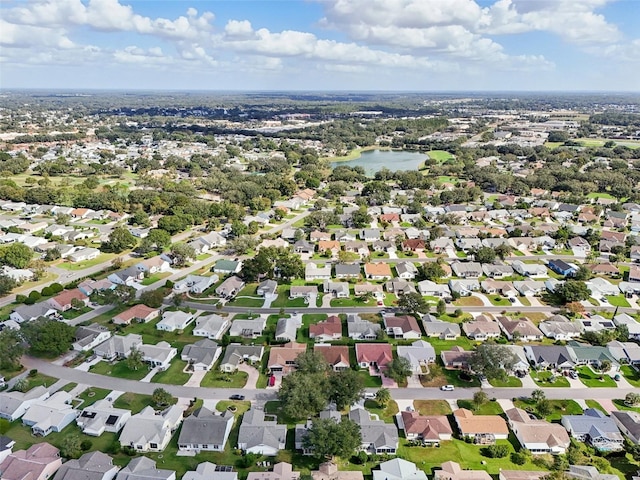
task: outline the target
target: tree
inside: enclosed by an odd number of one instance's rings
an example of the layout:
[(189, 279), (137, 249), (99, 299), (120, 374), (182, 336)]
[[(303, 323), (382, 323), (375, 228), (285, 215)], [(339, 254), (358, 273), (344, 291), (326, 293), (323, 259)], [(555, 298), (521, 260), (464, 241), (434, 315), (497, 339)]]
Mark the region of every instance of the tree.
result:
[(399, 383), (405, 381), (407, 377), (413, 373), (410, 362), (405, 358), (399, 357), (394, 359), (387, 365), (387, 369), (386, 376), (390, 378)]
[(348, 252), (344, 250), (340, 250), (338, 253), (338, 261), (341, 263), (348, 263), (353, 262), (359, 259), (359, 255), (357, 253), (353, 252)]
[(490, 445), (486, 447), (482, 448), (481, 453), (485, 456), (491, 458), (502, 458), (506, 457), (509, 453), (509, 448), (507, 445), (498, 444), (494, 445)]
[(27, 343), (30, 347), (30, 350), (36, 353), (51, 355), (59, 355), (68, 351), (71, 346), (74, 336), (75, 328), (64, 323), (44, 318), (40, 318), (22, 325), (21, 330)]
[(63, 457), (72, 459), (79, 458), (82, 453), (81, 442), (79, 435), (67, 435), (63, 438), (60, 450)]
[(61, 253), (58, 247), (53, 247), (55, 248), (48, 249), (45, 254), (44, 260), (48, 262), (51, 261), (57, 260), (61, 258)]
[(10, 328), (4, 328), (0, 333), (0, 344), (2, 347), (0, 350), (0, 369), (7, 370), (14, 370), (20, 367), (20, 359), (24, 352), (24, 346), (22, 340), (18, 331)]
[(318, 458), (330, 458), (336, 456), (344, 458), (348, 458), (353, 455), (357, 448), (361, 445), (362, 439), (359, 425), (352, 421), (347, 419), (343, 420), (339, 423), (332, 419), (314, 419), (313, 424), (307, 431), (307, 435), (304, 437), (303, 446), (312, 450), (314, 456)]
[(161, 408), (162, 407), (166, 407), (172, 403), (173, 398), (169, 392), (162, 388), (156, 388), (152, 394), (152, 399), (156, 406)]
[(22, 269), (26, 268), (29, 264), (33, 256), (33, 252), (29, 247), (22, 243), (13, 243), (0, 249), (0, 262), (15, 268)]
[(85, 303), (81, 300), (77, 298), (73, 298), (71, 301), (71, 307), (75, 310), (80, 310), (85, 307)]
[(120, 253), (126, 250), (131, 249), (137, 245), (137, 238), (131, 234), (127, 228), (123, 226), (119, 226), (114, 229), (109, 236), (108, 241), (102, 244), (101, 250), (105, 252), (116, 253)]
[(352, 214), (352, 219), (353, 223), (356, 228), (362, 228), (370, 225), (372, 218), (370, 214), (367, 211), (366, 207), (363, 206)]
[(591, 271), (588, 267), (584, 265), (580, 265), (578, 269), (572, 276), (573, 280), (584, 281), (588, 280), (592, 277), (592, 273)]
[(28, 267), (33, 273), (34, 275), (33, 279), (37, 281), (42, 279), (46, 275), (47, 266), (43, 259), (36, 259), (31, 261)]
[(162, 305), (165, 297), (165, 293), (163, 289), (159, 289), (155, 290), (146, 290), (141, 293), (139, 298), (140, 302), (149, 307), (154, 308), (160, 308)]
[(329, 400), (334, 402), (339, 411), (346, 407), (353, 404), (362, 398), (364, 391), (364, 383), (362, 377), (354, 370), (348, 369), (332, 373), (329, 377)]
[(132, 347), (128, 356), (126, 360), (127, 367), (131, 370), (136, 371), (143, 366), (143, 354), (136, 346)]
[(445, 314), (446, 312), (446, 304), (444, 300), (443, 299), (439, 299), (437, 304), (436, 311), (438, 316), (441, 316)]
[(437, 262), (424, 262), (421, 267), (422, 276), (426, 279), (434, 282), (445, 276), (445, 272), (441, 265)]
[(280, 277), (287, 280), (303, 277), (305, 267), (300, 256), (294, 253), (290, 248), (277, 247), (262, 248), (253, 258), (248, 259), (243, 263), (242, 276), (246, 279), (255, 281), (265, 277), (271, 279)]
[(196, 254), (195, 249), (191, 246), (187, 244), (183, 243), (177, 243), (172, 245), (170, 250), (171, 256), (173, 260), (173, 265), (179, 268), (184, 267), (188, 261), (192, 260), (196, 258)]
[(511, 370), (518, 361), (517, 356), (506, 347), (501, 345), (497, 345), (492, 343), (483, 343), (476, 348), (469, 358), (469, 368), (478, 375), (483, 375), (488, 379), (495, 379), (506, 380), (507, 375), (507, 371)]
[(630, 406), (635, 406), (640, 404), (640, 394), (636, 393), (628, 393), (625, 397), (624, 401), (625, 405)]
[(499, 245), (497, 245), (494, 249), (494, 250), (497, 256), (502, 260), (510, 256), (514, 248), (507, 244), (503, 243)]
[(583, 281), (572, 280), (570, 279), (555, 288), (554, 293), (559, 298), (562, 303), (567, 304), (573, 302), (578, 302), (586, 300), (590, 297), (591, 291)]
[(377, 404), (384, 408), (388, 405), (391, 400), (391, 396), (390, 391), (388, 388), (381, 388), (376, 392), (375, 399)]
[(404, 311), (414, 314), (418, 313), (425, 314), (429, 312), (429, 306), (426, 302), (424, 298), (419, 293), (415, 292), (412, 292), (400, 295), (397, 302), (398, 307)]
[(329, 394), (326, 375), (318, 373), (314, 374), (307, 374), (296, 371), (284, 377), (280, 388), (278, 392), (278, 398), (283, 406), (283, 413), (292, 418), (306, 418), (311, 416), (315, 416), (327, 406)]
[(151, 229), (147, 237), (143, 238), (136, 250), (138, 253), (145, 254), (154, 251), (163, 251), (171, 245), (171, 237), (169, 233), (161, 229)]
[(118, 270), (122, 268), (124, 261), (122, 257), (115, 257), (111, 262), (111, 268), (114, 270)]
[(0, 274), (0, 295), (5, 295), (9, 293), (17, 286), (17, 282), (13, 278), (8, 276), (4, 274)]
[(476, 392), (475, 392), (473, 396), (473, 400), (472, 400), (475, 407), (477, 409), (479, 408), (489, 400), (488, 396), (484, 391), (480, 390)]
[(482, 263), (490, 263), (494, 262), (497, 255), (494, 249), (490, 247), (484, 247), (484, 246), (474, 250), (473, 254), (475, 261)]
[(315, 350), (307, 350), (296, 357), (296, 362), (297, 372), (308, 374), (328, 373), (329, 369), (329, 365), (326, 361), (323, 355)]
[(535, 389), (531, 394), (531, 398), (535, 403), (539, 403), (541, 401), (546, 399), (546, 395), (544, 391), (540, 389)]
[(15, 383), (13, 388), (17, 391), (25, 393), (29, 387), (29, 381), (25, 378), (19, 378)]

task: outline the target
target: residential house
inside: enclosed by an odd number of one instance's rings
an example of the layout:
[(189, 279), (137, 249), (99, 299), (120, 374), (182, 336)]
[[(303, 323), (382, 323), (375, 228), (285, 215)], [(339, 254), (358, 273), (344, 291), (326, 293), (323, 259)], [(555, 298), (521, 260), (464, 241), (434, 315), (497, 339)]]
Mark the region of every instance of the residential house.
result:
[(537, 264), (533, 264), (525, 263), (519, 260), (515, 260), (517, 261), (512, 262), (512, 266), (515, 272), (523, 276), (534, 278), (539, 277), (548, 277), (547, 268), (543, 265)]
[(166, 272), (170, 270), (170, 263), (161, 256), (157, 256), (155, 257), (149, 258), (142, 261), (136, 265), (136, 268), (144, 274), (150, 275), (163, 272)]
[(78, 288), (86, 295), (89, 296), (95, 291), (99, 292), (107, 290), (111, 290), (115, 289), (116, 285), (115, 285), (107, 279), (95, 280), (88, 279), (78, 284)]
[(561, 341), (567, 341), (578, 337), (582, 334), (583, 328), (579, 322), (574, 322), (561, 315), (554, 315), (554, 316), (542, 322), (538, 325), (539, 329), (543, 332), (546, 337)]
[(232, 321), (229, 331), (229, 335), (232, 337), (256, 338), (262, 335), (262, 333), (266, 326), (266, 319), (261, 317), (257, 317), (252, 319), (236, 319)]
[(130, 447), (138, 452), (159, 452), (164, 450), (168, 444), (174, 431), (176, 430), (182, 421), (183, 409), (177, 405), (173, 405), (160, 413), (156, 413), (152, 407), (148, 406), (138, 413), (132, 416), (124, 426), (120, 435), (119, 440), (121, 445)]
[[(508, 350), (513, 354), (516, 359), (516, 361), (510, 369), (511, 372), (517, 374), (518, 372), (527, 373), (530, 369), (530, 365), (523, 346), (517, 345), (508, 344), (500, 346)], [(497, 348), (497, 345), (496, 345), (491, 348)]]
[(404, 431), (406, 440), (418, 440), (426, 444), (439, 444), (440, 441), (451, 440), (453, 432), (446, 415), (440, 415), (426, 416), (414, 411), (402, 411), (397, 416), (399, 428)]
[(73, 308), (73, 301), (76, 300), (85, 306), (87, 306), (89, 302), (89, 298), (82, 292), (76, 288), (71, 290), (66, 290), (48, 300), (48, 303), (50, 307), (58, 311), (62, 311), (63, 312)]
[(339, 279), (349, 279), (351, 278), (356, 279), (360, 277), (360, 264), (343, 264), (339, 263), (335, 265), (335, 277)]
[(215, 342), (207, 338), (184, 347), (181, 353), (181, 360), (188, 362), (194, 371), (208, 371), (212, 368), (222, 351), (222, 348)]
[(74, 335), (74, 341), (72, 345), (74, 350), (84, 352), (91, 350), (111, 337), (111, 332), (107, 327), (94, 323), (87, 326), (78, 326)]
[(462, 347), (458, 346), (453, 346), (449, 351), (443, 351), (440, 353), (441, 359), (445, 368), (450, 369), (458, 369), (469, 370), (469, 365), (468, 363), (473, 352), (469, 351), (465, 351)]
[[(592, 466), (580, 465), (569, 465), (569, 471), (565, 473), (569, 478), (577, 480), (619, 480), (618, 475), (614, 474), (603, 474), (599, 472), (596, 468)], [(633, 480), (637, 479), (639, 477), (632, 477)]]
[(192, 451), (198, 453), (205, 451), (223, 452), (227, 443), (234, 421), (234, 416), (231, 412), (227, 410), (221, 414), (217, 414), (206, 408), (200, 407), (189, 416), (185, 418), (178, 438), (178, 449), (181, 451)]
[(460, 327), (458, 324), (441, 320), (430, 314), (427, 314), (422, 317), (422, 323), (425, 334), (429, 337), (436, 337), (445, 340), (456, 340), (460, 335)]
[(64, 463), (59, 469), (53, 480), (114, 480), (119, 469), (118, 465), (113, 465), (111, 457), (98, 451), (84, 453), (79, 459), (71, 459)]
[(300, 480), (300, 472), (294, 471), (291, 464), (284, 462), (274, 464), (272, 472), (249, 472), (246, 480)]
[(398, 277), (405, 280), (411, 280), (415, 279), (418, 274), (418, 270), (414, 263), (410, 262), (398, 262), (395, 267)]
[(334, 371), (340, 371), (350, 369), (349, 347), (345, 345), (337, 346), (325, 344), (316, 344), (314, 347), (314, 351), (321, 354)]
[(445, 237), (440, 237), (431, 241), (430, 242), (430, 248), (433, 252), (437, 254), (444, 253), (447, 251), (454, 252), (455, 250), (454, 244), (451, 238)]
[(46, 442), (42, 442), (33, 445), (25, 450), (19, 450), (8, 454), (0, 464), (0, 477), (4, 480), (46, 480), (51, 479), (56, 472), (62, 465), (59, 449)]
[(355, 345), (356, 353), (356, 359), (360, 368), (372, 368), (376, 370), (382, 370), (392, 361), (393, 355), (391, 345), (386, 343), (377, 343), (369, 344), (359, 343)]
[(226, 245), (227, 241), (226, 238), (217, 232), (211, 232), (188, 243), (192, 247), (193, 247), (197, 255), (209, 252), (211, 249), (222, 246)]
[(115, 408), (109, 399), (102, 399), (83, 409), (79, 416), (75, 419), (77, 424), (84, 434), (92, 436), (99, 436), (106, 432), (113, 433), (119, 432), (131, 416), (131, 411), (126, 409)]
[(456, 239), (455, 244), (457, 248), (466, 253), (472, 252), (472, 251), (481, 247), (482, 243), (480, 239), (476, 237), (462, 237)]
[(467, 279), (457, 280), (451, 279), (453, 280), (449, 280), (448, 285), (451, 292), (456, 293), (461, 296), (470, 296), (472, 292), (480, 291), (480, 285), (477, 279)]
[(385, 285), (386, 288), (389, 293), (394, 293), (397, 295), (405, 295), (411, 293), (417, 293), (416, 289), (413, 282), (408, 281), (394, 278), (394, 279), (387, 281)]
[(480, 315), (474, 319), (474, 320), (462, 323), (462, 329), (467, 337), (476, 341), (485, 341), (491, 338), (499, 338), (501, 334), (500, 326), (497, 322), (485, 315)]
[(219, 466), (210, 462), (200, 462), (197, 466), (195, 471), (186, 471), (181, 480), (238, 480), (238, 473), (233, 471), (228, 471), (232, 468), (228, 466)]
[(197, 317), (193, 333), (196, 336), (206, 337), (212, 340), (220, 340), (231, 324), (230, 318), (221, 316), (216, 313)]
[(361, 407), (357, 407), (349, 411), (348, 418), (359, 426), (362, 438), (362, 444), (360, 449), (370, 454), (378, 454), (395, 455), (399, 444), (399, 439), (398, 432), (394, 424), (388, 424), (380, 420), (374, 420), (368, 411)]
[(456, 277), (470, 279), (474, 278), (478, 278), (483, 275), (483, 271), (481, 263), (476, 262), (462, 262), (456, 261), (451, 264), (452, 271)]
[(68, 425), (74, 421), (79, 413), (71, 404), (72, 396), (68, 393), (64, 391), (58, 391), (46, 399), (34, 401), (22, 417), (22, 423), (27, 426), (30, 426), (34, 435), (43, 437), (53, 432), (61, 432)]
[(245, 286), (245, 282), (241, 279), (235, 275), (225, 279), (215, 290), (216, 295), (224, 298), (228, 299), (232, 298), (238, 294), (241, 289)]
[(130, 461), (127, 466), (118, 472), (116, 480), (176, 480), (176, 472), (171, 470), (161, 469), (156, 468), (156, 462), (148, 457), (137, 457)]
[(640, 322), (639, 322), (629, 315), (625, 313), (621, 313), (613, 317), (613, 321), (616, 326), (625, 325), (628, 330), (630, 339), (640, 340)]
[(585, 282), (587, 287), (590, 291), (592, 297), (597, 298), (601, 298), (607, 296), (614, 296), (619, 294), (619, 290), (618, 286), (603, 278), (595, 277)]
[(141, 323), (146, 323), (158, 317), (160, 313), (159, 309), (152, 308), (142, 304), (137, 304), (113, 317), (113, 323), (117, 325), (128, 325), (133, 321)]
[(548, 268), (560, 275), (567, 276), (572, 276), (577, 271), (576, 267), (570, 265), (564, 261), (559, 259), (552, 259), (547, 263)]
[(99, 256), (100, 250), (93, 248), (81, 248), (68, 255), (66, 258), (71, 262), (82, 262), (95, 259)]
[(380, 230), (376, 228), (365, 228), (360, 231), (359, 235), (361, 240), (368, 242), (372, 242), (376, 241), (380, 239)]
[(603, 361), (607, 361), (610, 362), (612, 370), (616, 372), (619, 368), (619, 364), (606, 347), (582, 344), (573, 340), (568, 343), (567, 347), (573, 352), (577, 365), (589, 365), (599, 369)]
[(615, 324), (612, 320), (608, 319), (596, 314), (593, 314), (589, 317), (583, 318), (578, 320), (581, 324), (585, 332), (600, 332), (606, 330), (615, 330)]
[(333, 282), (325, 279), (323, 286), (324, 293), (330, 295), (335, 298), (349, 298), (350, 294), (350, 290), (348, 282)]
[(578, 441), (587, 443), (596, 449), (604, 452), (619, 451), (623, 449), (624, 445), (624, 439), (614, 420), (597, 409), (590, 408), (585, 410), (582, 415), (563, 415), (561, 419), (561, 423), (572, 437)]
[(511, 276), (515, 273), (513, 269), (510, 265), (502, 264), (490, 264), (486, 263), (482, 265), (482, 270), (485, 275), (490, 278), (502, 278)]
[(31, 406), (36, 403), (49, 398), (49, 391), (43, 386), (37, 386), (26, 392), (12, 391), (6, 391), (0, 392), (0, 418), (5, 419), (12, 422), (22, 417)]
[(144, 278), (144, 274), (138, 270), (135, 266), (131, 266), (131, 267), (111, 273), (107, 278), (108, 280), (117, 285), (121, 285), (132, 286)]
[(441, 470), (434, 470), (434, 480), (491, 480), (492, 477), (484, 470), (463, 470), (457, 462), (449, 461), (441, 464)]
[(389, 337), (399, 339), (419, 339), (422, 334), (417, 321), (414, 316), (405, 315), (401, 316), (384, 316), (383, 319), (386, 331)]
[[(16, 442), (12, 439), (4, 435), (0, 435), (0, 465), (5, 461), (8, 456), (12, 454), (13, 447), (15, 446)], [(0, 475), (2, 475), (2, 470), (0, 467)]]
[(178, 310), (179, 311), (166, 311), (162, 314), (162, 318), (156, 325), (157, 330), (170, 332), (183, 331), (193, 322), (195, 316), (191, 313)]
[(309, 325), (309, 338), (313, 339), (317, 342), (321, 342), (339, 340), (342, 336), (342, 323), (340, 317), (335, 315), (330, 316), (324, 321), (314, 324)]
[(247, 453), (252, 453), (260, 455), (271, 456), (277, 455), (278, 451), (285, 449), (286, 435), (287, 429), (286, 425), (278, 425), (276, 421), (269, 420), (265, 420), (264, 410), (250, 409), (243, 416), (238, 435), (238, 443), (237, 447)]
[(382, 262), (378, 263), (366, 263), (364, 266), (364, 270), (366, 278), (370, 280), (386, 280), (392, 278), (392, 273), (389, 264)]
[(260, 362), (264, 353), (264, 347), (262, 346), (243, 345), (235, 343), (233, 343), (226, 346), (225, 353), (220, 363), (220, 370), (224, 372), (231, 373), (237, 371), (239, 365), (243, 363), (256, 364)]
[(300, 240), (296, 241), (293, 246), (294, 250), (295, 253), (300, 254), (313, 254), (315, 250), (315, 248), (313, 244), (305, 240)]
[(356, 240), (356, 236), (351, 233), (347, 231), (337, 231), (335, 235), (335, 239), (342, 243), (355, 241)]
[(634, 444), (640, 444), (640, 413), (633, 411), (620, 410), (615, 412), (615, 410), (611, 412), (611, 416), (621, 432), (629, 438)]
[(546, 290), (546, 283), (542, 281), (528, 280), (522, 281), (514, 281), (513, 285), (520, 295), (527, 297), (530, 297), (540, 295)]
[(436, 359), (435, 351), (431, 344), (423, 340), (417, 340), (409, 346), (398, 345), (396, 351), (398, 358), (404, 358), (410, 363), (413, 374), (419, 374), (423, 373), (423, 367), (428, 368), (429, 363), (434, 363)]
[(618, 267), (610, 263), (607, 262), (595, 264), (588, 266), (591, 270), (594, 275), (606, 275), (613, 278), (620, 277), (620, 271)]
[(576, 364), (576, 358), (572, 350), (565, 346), (555, 345), (525, 345), (524, 348), (527, 358), (533, 366), (539, 369), (553, 368), (554, 369), (564, 370), (573, 368)]
[(143, 361), (149, 364), (152, 368), (156, 368), (160, 371), (166, 370), (170, 365), (171, 361), (177, 354), (177, 349), (171, 346), (168, 342), (163, 341), (154, 345), (143, 344), (138, 347), (143, 357)]
[(341, 249), (341, 243), (335, 240), (323, 240), (318, 242), (318, 252), (329, 255), (333, 257), (337, 256)]
[(276, 327), (275, 336), (275, 340), (279, 342), (295, 342), (297, 335), (297, 331), (302, 325), (299, 315), (294, 317), (286, 318), (282, 318), (278, 319)]
[(565, 454), (570, 444), (570, 439), (565, 428), (558, 424), (553, 424), (543, 420), (533, 418), (530, 414), (519, 408), (512, 408), (505, 412), (511, 428), (522, 447), (528, 450), (533, 454)]
[(209, 276), (189, 275), (183, 279), (176, 282), (173, 287), (173, 292), (177, 294), (185, 293), (187, 292), (195, 294), (201, 294), (217, 282), (219, 278), (216, 274)]
[(541, 341), (544, 335), (529, 319), (522, 317), (516, 320), (510, 318), (505, 316), (498, 316), (497, 320), (507, 339), (512, 340), (516, 339), (523, 341)]
[(32, 321), (42, 317), (50, 317), (55, 314), (57, 310), (51, 307), (49, 303), (44, 301), (29, 305), (22, 305), (14, 309), (10, 315), (9, 318), (20, 324), (26, 322)]
[(296, 360), (298, 356), (306, 351), (306, 344), (291, 341), (282, 345), (274, 345), (270, 351), (267, 367), (270, 374), (280, 374), (285, 375), (294, 371), (297, 367)]
[(371, 322), (363, 319), (356, 314), (351, 314), (347, 316), (347, 330), (350, 338), (356, 340), (376, 340), (381, 330), (380, 324)]
[(537, 471), (515, 470), (501, 470), (499, 474), (498, 480), (541, 480), (550, 473), (546, 471)]
[(462, 408), (453, 411), (453, 418), (462, 437), (470, 437), (475, 444), (494, 444), (496, 440), (507, 439), (509, 432), (507, 424), (501, 416), (497, 415), (475, 415), (469, 410)]
[(269, 297), (273, 296), (277, 294), (277, 287), (278, 285), (276, 281), (268, 279), (259, 284), (256, 290), (257, 295), (264, 297)]
[(331, 279), (331, 264), (319, 265), (312, 262), (308, 262), (305, 267), (305, 281), (327, 280)]
[(304, 298), (306, 304), (315, 305), (316, 299), (318, 295), (318, 287), (314, 285), (312, 286), (290, 286), (289, 297), (291, 299), (300, 298)]
[(591, 250), (591, 246), (588, 241), (582, 237), (578, 236), (570, 239), (567, 243), (568, 247), (573, 251), (576, 256), (586, 257)]
[(219, 259), (215, 264), (213, 268), (213, 272), (223, 275), (231, 275), (240, 272), (242, 266), (242, 262), (233, 260), (223, 259)]
[(143, 342), (142, 335), (130, 333), (126, 335), (113, 335), (106, 341), (95, 347), (94, 352), (98, 357), (101, 357), (108, 361), (112, 361), (118, 358), (126, 358), (133, 349), (139, 349)]
[(417, 253), (426, 251), (426, 244), (425, 240), (418, 238), (413, 239), (407, 239), (402, 242), (402, 250), (406, 252), (415, 252)]
[[(330, 462), (325, 462), (319, 465), (319, 469), (315, 471), (311, 471), (312, 480), (365, 480), (361, 471), (339, 471), (336, 463)], [(387, 480), (397, 480), (390, 477)], [(427, 480), (425, 479), (415, 479), (418, 480)]]
[(359, 283), (354, 286), (354, 295), (357, 297), (370, 294), (379, 302), (384, 298), (383, 288), (382, 285), (379, 285), (367, 283)]
[(636, 367), (640, 366), (640, 344), (633, 342), (620, 342), (616, 340), (608, 342), (606, 346), (610, 353), (617, 362), (621, 364), (627, 363), (628, 364)]
[(451, 298), (451, 293), (448, 284), (439, 284), (429, 280), (425, 280), (418, 283), (418, 292), (423, 296), (430, 296), (437, 297), (445, 299), (447, 298)]
[(322, 232), (317, 230), (310, 232), (310, 241), (312, 242), (327, 241), (331, 240), (331, 234), (326, 232)]
[(427, 480), (427, 476), (425, 472), (421, 470), (413, 463), (402, 459), (397, 458), (384, 462), (379, 465), (379, 470), (372, 470), (373, 480)]

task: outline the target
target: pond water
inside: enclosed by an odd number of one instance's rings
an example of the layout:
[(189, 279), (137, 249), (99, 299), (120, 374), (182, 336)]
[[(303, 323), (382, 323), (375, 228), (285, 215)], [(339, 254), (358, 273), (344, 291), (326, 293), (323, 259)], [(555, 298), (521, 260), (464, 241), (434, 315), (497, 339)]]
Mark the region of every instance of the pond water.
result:
[(369, 150), (361, 153), (361, 156), (353, 160), (341, 162), (331, 162), (333, 168), (342, 165), (351, 167), (360, 166), (364, 167), (367, 175), (372, 176), (384, 167), (392, 171), (407, 170), (416, 170), (422, 162), (427, 159), (427, 155), (423, 153), (402, 151), (380, 150)]

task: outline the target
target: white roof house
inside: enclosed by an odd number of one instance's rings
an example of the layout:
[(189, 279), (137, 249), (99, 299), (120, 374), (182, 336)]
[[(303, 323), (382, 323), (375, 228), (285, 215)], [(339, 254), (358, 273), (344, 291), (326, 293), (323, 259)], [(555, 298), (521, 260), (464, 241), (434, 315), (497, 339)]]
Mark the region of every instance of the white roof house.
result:
[(129, 446), (139, 452), (160, 451), (164, 450), (169, 442), (173, 433), (181, 423), (183, 411), (181, 407), (174, 405), (158, 414), (151, 406), (145, 408), (137, 414), (132, 416), (126, 423), (123, 428), (119, 438), (121, 445), (125, 446)]
[(177, 349), (173, 347), (167, 342), (162, 341), (155, 345), (143, 344), (138, 347), (143, 356), (143, 361), (149, 363), (153, 368), (157, 368), (160, 370), (166, 370), (169, 366), (172, 360), (177, 354)]
[(424, 471), (420, 469), (413, 463), (403, 459), (397, 458), (384, 462), (379, 465), (379, 470), (372, 470), (373, 480), (427, 480), (428, 477)]
[(157, 330), (172, 332), (181, 330), (185, 330), (188, 325), (193, 321), (194, 315), (188, 312), (178, 311), (165, 311), (162, 316), (162, 318), (156, 325)]
[(14, 421), (22, 417), (29, 408), (35, 403), (48, 398), (50, 394), (48, 390), (43, 386), (38, 386), (24, 393), (18, 391), (0, 392), (0, 418), (6, 419), (10, 421)]
[(211, 314), (209, 315), (197, 317), (193, 333), (196, 336), (206, 337), (213, 340), (217, 340), (221, 339), (226, 330), (230, 327), (231, 323), (230, 319), (216, 314)]
[(76, 419), (77, 424), (85, 434), (92, 436), (99, 436), (106, 432), (117, 433), (131, 417), (131, 411), (126, 409), (115, 408), (111, 402), (106, 399), (102, 399), (83, 409), (80, 415)]
[(60, 432), (65, 427), (75, 420), (79, 412), (71, 406), (72, 397), (69, 393), (62, 391), (58, 391), (49, 398), (45, 400), (35, 401), (23, 416), (22, 419), (23, 424), (31, 427), (34, 434), (40, 436), (45, 436), (52, 432)]

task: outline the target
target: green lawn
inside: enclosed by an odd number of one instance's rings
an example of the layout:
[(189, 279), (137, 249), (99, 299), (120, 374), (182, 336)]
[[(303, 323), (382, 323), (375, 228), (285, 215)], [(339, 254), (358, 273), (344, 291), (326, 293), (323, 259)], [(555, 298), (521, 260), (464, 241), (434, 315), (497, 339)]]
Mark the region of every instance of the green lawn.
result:
[(459, 346), (466, 350), (472, 350), (473, 348), (471, 341), (466, 337), (461, 336), (454, 340), (443, 340), (439, 338), (428, 338), (427, 340), (433, 347), (437, 355), (438, 355), (443, 351), (451, 350), (450, 349), (455, 346)]
[(538, 372), (532, 371), (531, 375), (534, 381), (538, 386), (545, 387), (562, 387), (566, 388), (570, 386), (569, 381), (564, 377), (560, 375), (554, 375), (549, 371), (544, 371)]
[(459, 370), (453, 370), (443, 369), (443, 373), (447, 381), (447, 383), (455, 386), (464, 388), (473, 387), (479, 387), (480, 383), (476, 376), (471, 376), (470, 380), (466, 380), (460, 377), (465, 373)]
[(591, 408), (599, 410), (607, 415), (608, 413), (597, 401), (593, 400), (585, 400), (585, 402), (588, 408)]
[(89, 387), (75, 398), (82, 399), (82, 403), (78, 407), (82, 409), (91, 405), (98, 401), (103, 399), (107, 397), (111, 390), (94, 387)]
[(49, 387), (58, 381), (58, 379), (38, 372), (35, 376), (29, 376), (25, 377), (28, 383), (27, 386), (27, 391), (32, 389), (38, 386), (42, 386)]
[(500, 387), (505, 388), (503, 387), (517, 388), (522, 387), (522, 381), (518, 378), (514, 376), (509, 376), (506, 381), (499, 380), (495, 379), (490, 379), (489, 382), (493, 387)]
[[(132, 414), (136, 414), (148, 406), (156, 407), (151, 395), (136, 394), (130, 392), (126, 392), (116, 399), (113, 405), (117, 408), (122, 408), (131, 410)], [(177, 402), (177, 398), (173, 398), (171, 403), (174, 404)]]
[(370, 376), (368, 370), (358, 370), (358, 374), (362, 379), (364, 383), (364, 388), (376, 388), (382, 386), (382, 382), (381, 377), (377, 376)]
[(621, 372), (627, 381), (632, 385), (636, 387), (640, 388), (640, 372), (635, 368), (629, 365), (622, 365), (620, 369)]
[(151, 381), (155, 383), (160, 383), (178, 385), (184, 385), (189, 379), (191, 375), (182, 371), (187, 367), (187, 362), (179, 359), (174, 359), (168, 369), (154, 375)]
[(442, 163), (455, 158), (452, 154), (446, 151), (442, 150), (430, 150), (427, 154), (430, 158), (437, 161)]
[(222, 400), (216, 404), (216, 408), (219, 412), (223, 412), (227, 410), (231, 407), (235, 408), (234, 415), (238, 416), (244, 413), (250, 409), (251, 405), (252, 404), (248, 401)]
[(74, 389), (76, 386), (77, 388), (77, 383), (72, 382), (63, 386), (60, 390), (61, 391), (67, 392), (67, 393)]
[(282, 412), (281, 403), (282, 402), (275, 400), (265, 402), (264, 409), (265, 413), (276, 416), (277, 417), (278, 423), (287, 425), (292, 426), (296, 425), (302, 419), (298, 419), (289, 417)]
[(61, 315), (64, 319), (69, 320), (74, 319), (84, 314), (92, 311), (92, 307), (85, 306), (84, 308), (78, 309), (73, 308), (65, 311), (61, 313)]
[(364, 407), (370, 412), (374, 414), (378, 415), (379, 419), (384, 421), (386, 423), (394, 423), (394, 417), (399, 411), (397, 403), (395, 401), (391, 400), (385, 408), (383, 408), (374, 400), (365, 400)]
[(590, 388), (603, 387), (615, 388), (617, 386), (615, 380), (608, 375), (604, 374), (595, 373), (590, 367), (586, 366), (581, 366), (576, 368), (579, 378), (584, 384)]
[(92, 267), (101, 263), (110, 261), (118, 256), (123, 255), (128, 252), (124, 252), (119, 254), (111, 253), (104, 253), (99, 255), (94, 259), (81, 262), (69, 263), (71, 262), (64, 262), (60, 263), (56, 266), (62, 269), (73, 271), (83, 270)]
[(478, 415), (500, 415), (504, 413), (501, 407), (498, 402), (494, 401), (488, 401), (476, 408), (476, 407), (471, 400), (462, 399), (457, 401), (459, 407), (467, 409), (472, 411)]
[(247, 381), (249, 375), (245, 372), (238, 371), (233, 373), (225, 373), (213, 368), (204, 377), (201, 383), (200, 387), (217, 388), (243, 388)]
[(164, 340), (180, 351), (185, 345), (194, 343), (203, 337), (197, 337), (192, 334), (195, 322), (193, 322), (182, 332), (177, 331), (173, 332), (169, 332), (158, 330), (155, 325), (161, 320), (159, 318), (146, 323), (133, 323), (125, 327), (123, 331), (124, 334), (133, 333), (142, 335), (144, 344), (156, 344)]
[[(545, 416), (545, 419), (550, 422), (553, 421), (559, 421), (563, 415), (579, 415), (583, 413), (583, 409), (578, 403), (573, 400), (548, 400), (551, 413)], [(540, 416), (537, 412), (533, 401), (529, 399), (523, 400), (518, 399), (514, 403), (515, 406)]]
[(616, 408), (620, 410), (634, 411), (638, 413), (640, 413), (640, 406), (632, 407), (625, 405), (624, 400), (622, 399), (614, 399), (612, 401)]
[(127, 305), (118, 305), (112, 309), (92, 319), (92, 323), (97, 323), (108, 327), (110, 326), (109, 322), (116, 316), (131, 307)]
[(443, 400), (414, 400), (413, 404), (416, 411), (425, 416), (448, 415), (452, 413), (451, 407), (447, 401)]
[(346, 307), (372, 307), (377, 305), (376, 300), (372, 298), (364, 302), (364, 297), (351, 297), (349, 298), (345, 298), (335, 299), (335, 298), (331, 300), (331, 307), (339, 308)]
[(171, 275), (171, 272), (160, 272), (162, 273), (157, 273), (143, 279), (141, 283), (146, 286), (151, 285)]
[(606, 297), (608, 301), (612, 306), (628, 308), (630, 305), (627, 300), (623, 295), (621, 295), (609, 296), (611, 295), (607, 296)]
[(128, 367), (125, 360), (124, 360), (111, 364), (105, 361), (101, 361), (90, 367), (90, 372), (97, 374), (132, 380), (140, 380), (146, 376), (149, 372), (147, 365), (144, 365), (137, 370), (133, 370)]
[(511, 302), (506, 298), (501, 296), (491, 295), (486, 295), (486, 296), (492, 304), (492, 305), (497, 306), (510, 306)]

